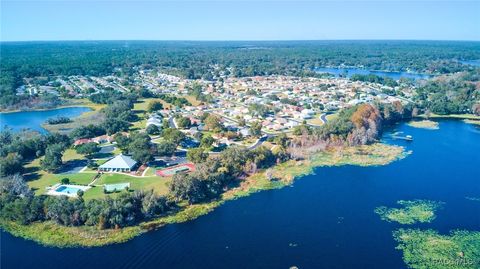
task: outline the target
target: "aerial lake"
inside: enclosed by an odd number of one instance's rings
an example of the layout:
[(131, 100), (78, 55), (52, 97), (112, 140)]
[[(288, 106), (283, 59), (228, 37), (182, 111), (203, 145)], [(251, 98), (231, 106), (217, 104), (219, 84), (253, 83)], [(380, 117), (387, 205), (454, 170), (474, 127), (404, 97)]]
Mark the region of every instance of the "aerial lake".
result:
[[(170, 225), (142, 235), (128, 242), (99, 248), (76, 248), (62, 249), (42, 246), (34, 242), (16, 238), (7, 233), (1, 232), (1, 269), (62, 268), (74, 269), (81, 268), (288, 268), (294, 266), (301, 268), (406, 268), (400, 251), (395, 249), (396, 244), (391, 233), (398, 228), (410, 228), (433, 229), (443, 234), (455, 229), (480, 230), (480, 202), (469, 200), (464, 197), (480, 197), (479, 171), (480, 157), (480, 128), (459, 121), (441, 120), (439, 130), (416, 129), (401, 123), (393, 131), (413, 136), (414, 141), (392, 140), (385, 135), (385, 142), (404, 146), (413, 152), (410, 156), (386, 166), (368, 167), (348, 166), (316, 168), (315, 174), (298, 179), (292, 186), (277, 190), (259, 192), (248, 197), (228, 202), (207, 215), (186, 223)], [(437, 212), (437, 218), (431, 223), (404, 225), (382, 221), (374, 211), (377, 206), (395, 206), (397, 200), (426, 199), (445, 202), (443, 208)]]
[(29, 129), (37, 131), (43, 133), (48, 132), (40, 126), (49, 118), (62, 117), (67, 117), (71, 118), (76, 117), (80, 115), (85, 112), (92, 110), (87, 107), (68, 107), (58, 109), (35, 111), (26, 111), (6, 113), (0, 113), (0, 130), (3, 130), (6, 126), (10, 128), (14, 131), (20, 131), (24, 129)]
[(463, 64), (475, 66), (476, 67), (480, 67), (480, 59), (478, 60), (472, 60), (458, 61)]
[(400, 78), (415, 79), (427, 79), (432, 76), (425, 74), (414, 73), (404, 72), (395, 72), (381, 71), (369, 70), (357, 68), (315, 68), (314, 71), (321, 73), (328, 73), (338, 77), (345, 75), (349, 78), (350, 77), (355, 74), (362, 75), (366, 75), (373, 74), (379, 76), (387, 77), (391, 78), (395, 80), (399, 80)]

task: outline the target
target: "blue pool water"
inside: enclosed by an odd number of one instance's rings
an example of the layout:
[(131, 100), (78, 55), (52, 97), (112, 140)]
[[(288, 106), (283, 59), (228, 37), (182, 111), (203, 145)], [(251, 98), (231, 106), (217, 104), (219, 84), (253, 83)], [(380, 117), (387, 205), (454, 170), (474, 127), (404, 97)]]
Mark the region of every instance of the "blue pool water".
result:
[(74, 194), (78, 193), (79, 189), (80, 191), (81, 189), (73, 187), (65, 186), (63, 186), (63, 185), (59, 187), (54, 191), (68, 194)]

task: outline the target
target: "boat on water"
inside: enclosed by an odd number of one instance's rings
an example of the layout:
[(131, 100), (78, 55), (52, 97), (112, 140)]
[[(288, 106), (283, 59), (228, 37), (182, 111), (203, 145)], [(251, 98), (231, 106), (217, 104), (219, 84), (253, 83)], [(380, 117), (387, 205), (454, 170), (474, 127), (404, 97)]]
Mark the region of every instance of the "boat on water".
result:
[(394, 139), (399, 139), (409, 141), (413, 141), (413, 136), (409, 135), (403, 136), (395, 135), (390, 136)]

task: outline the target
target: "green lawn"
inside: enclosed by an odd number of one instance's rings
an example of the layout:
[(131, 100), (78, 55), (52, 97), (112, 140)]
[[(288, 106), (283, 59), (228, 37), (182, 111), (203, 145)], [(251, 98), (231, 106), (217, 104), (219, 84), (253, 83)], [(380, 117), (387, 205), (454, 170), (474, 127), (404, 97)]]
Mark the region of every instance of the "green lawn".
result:
[[(57, 174), (49, 173), (40, 169), (40, 158), (38, 158), (25, 165), (26, 172), (25, 177), (28, 182), (29, 186), (35, 190), (36, 194), (43, 194), (46, 187), (56, 184), (60, 182), (62, 178), (69, 178), (71, 182), (77, 184), (86, 185), (90, 182), (94, 175), (95, 174), (81, 174)], [(63, 161), (66, 162), (79, 159), (84, 159), (83, 155), (77, 154), (75, 150), (71, 149), (67, 149), (64, 153), (63, 157)]]
[(338, 114), (336, 113), (332, 113), (334, 114), (327, 114), (326, 116), (327, 122), (332, 120), (338, 117)]
[[(89, 169), (82, 173), (70, 174), (54, 174), (41, 170), (40, 165), (40, 157), (25, 165), (26, 171), (25, 177), (28, 181), (28, 185), (33, 189), (37, 195), (44, 194), (47, 187), (60, 183), (62, 178), (68, 178), (72, 184), (86, 185), (90, 183), (96, 174), (96, 171)], [(157, 194), (168, 194), (168, 189), (167, 182), (171, 182), (171, 178), (159, 177), (155, 175), (155, 169), (151, 168), (147, 171), (146, 177), (134, 177), (122, 174), (104, 174), (94, 183), (97, 185), (130, 182), (132, 190), (138, 190), (142, 189), (147, 190), (153, 189)], [(84, 199), (88, 200), (89, 199), (105, 197), (102, 187), (95, 187), (85, 192)], [(64, 162), (77, 159), (83, 159), (84, 157), (78, 154), (72, 149), (67, 149), (63, 157)], [(97, 163), (101, 164), (107, 160), (98, 160)]]
[(36, 195), (44, 194), (47, 187), (51, 186), (55, 184), (60, 183), (63, 178), (67, 178), (70, 180), (70, 184), (87, 185), (94, 179), (95, 173), (88, 173), (66, 174), (59, 174), (43, 173), (39, 179), (30, 181), (29, 180), (28, 185), (35, 190)]
[(168, 188), (167, 183), (171, 181), (171, 178), (159, 177), (152, 174), (152, 176), (140, 177), (134, 177), (122, 174), (113, 173), (111, 174), (104, 174), (96, 181), (96, 185), (110, 184), (125, 183), (130, 182), (132, 190), (138, 190), (142, 189), (147, 190), (153, 189), (156, 193), (161, 194), (168, 194)]

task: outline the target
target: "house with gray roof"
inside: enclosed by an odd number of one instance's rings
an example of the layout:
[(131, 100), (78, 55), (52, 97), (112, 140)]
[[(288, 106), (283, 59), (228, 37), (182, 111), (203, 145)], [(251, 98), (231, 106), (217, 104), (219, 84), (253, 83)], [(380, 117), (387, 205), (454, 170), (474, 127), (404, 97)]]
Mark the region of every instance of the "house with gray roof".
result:
[(133, 170), (137, 164), (137, 162), (130, 157), (122, 154), (120, 154), (111, 159), (105, 163), (99, 166), (98, 170), (100, 171), (109, 172), (129, 172)]

